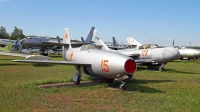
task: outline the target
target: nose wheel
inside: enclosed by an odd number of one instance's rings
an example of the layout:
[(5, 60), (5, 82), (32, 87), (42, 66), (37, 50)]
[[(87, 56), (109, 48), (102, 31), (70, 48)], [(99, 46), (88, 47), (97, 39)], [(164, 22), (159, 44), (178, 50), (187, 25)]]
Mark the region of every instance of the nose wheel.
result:
[(122, 83), (119, 87), (119, 89), (124, 90), (126, 90), (125, 83), (125, 81), (122, 81)]

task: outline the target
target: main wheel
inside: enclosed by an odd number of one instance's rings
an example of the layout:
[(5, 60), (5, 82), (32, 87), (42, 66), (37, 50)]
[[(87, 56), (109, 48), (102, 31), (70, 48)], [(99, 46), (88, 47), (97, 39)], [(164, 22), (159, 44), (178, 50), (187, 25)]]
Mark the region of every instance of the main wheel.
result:
[(80, 83), (80, 77), (79, 75), (76, 82), (74, 82), (75, 85), (79, 85)]
[(164, 67), (161, 67), (159, 70), (161, 73), (164, 69)]
[(126, 87), (125, 86), (121, 86), (120, 89), (122, 90), (126, 90)]

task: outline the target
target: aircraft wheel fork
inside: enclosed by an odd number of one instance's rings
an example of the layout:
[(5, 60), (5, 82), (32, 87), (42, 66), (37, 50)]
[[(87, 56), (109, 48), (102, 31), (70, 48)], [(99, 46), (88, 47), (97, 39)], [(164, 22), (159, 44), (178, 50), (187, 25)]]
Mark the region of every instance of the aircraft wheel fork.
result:
[(120, 89), (122, 90), (126, 90), (125, 83), (125, 81), (122, 81), (122, 83), (119, 88)]
[(81, 73), (80, 66), (75, 66), (75, 67), (78, 72), (73, 76), (73, 80), (75, 85), (79, 85), (80, 83), (80, 79), (82, 75)]

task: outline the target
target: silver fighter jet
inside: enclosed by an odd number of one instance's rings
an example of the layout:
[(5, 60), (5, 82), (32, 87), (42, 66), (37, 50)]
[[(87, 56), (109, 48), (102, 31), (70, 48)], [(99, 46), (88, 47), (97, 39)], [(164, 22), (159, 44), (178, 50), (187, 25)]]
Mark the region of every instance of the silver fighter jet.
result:
[[(195, 49), (191, 49), (183, 48), (185, 49), (178, 48), (179, 52), (180, 52), (180, 56), (177, 58), (182, 59), (186, 59), (191, 60), (196, 59), (200, 57), (200, 51)], [(155, 44), (149, 44), (143, 45), (133, 38), (131, 37), (127, 37), (129, 38), (126, 38), (128, 42), (130, 45), (139, 49), (146, 47), (147, 49), (147, 47), (154, 48), (158, 48), (159, 46)], [(172, 47), (174, 47), (174, 39), (173, 42)]]
[(104, 43), (101, 39), (96, 37), (95, 40), (96, 45), (101, 49), (111, 51), (117, 52), (131, 57), (136, 60), (138, 60), (138, 64), (139, 63), (143, 65), (160, 65), (162, 66), (158, 69), (161, 71), (163, 70), (165, 65), (166, 65), (167, 62), (172, 61), (176, 59), (177, 59), (180, 54), (178, 50), (174, 48), (159, 48), (143, 49), (133, 49), (117, 50), (118, 51), (114, 50), (110, 50)]
[[(49, 44), (61, 46), (62, 45), (63, 46), (62, 51), (63, 57), (66, 61), (51, 61), (46, 59), (44, 60), (40, 60), (34, 59), (33, 55), (31, 59), (23, 60), (12, 60), (15, 62), (37, 63), (54, 64), (73, 65), (77, 69), (77, 73), (75, 74), (73, 78), (74, 84), (80, 84), (80, 79), (82, 75), (82, 71), (88, 75), (94, 76), (101, 77), (105, 79), (110, 82), (111, 82), (115, 79), (122, 81), (122, 84), (120, 85), (120, 89), (125, 89), (125, 80), (132, 78), (133, 75), (137, 68), (137, 64), (136, 63), (132, 58), (122, 54), (115, 52), (106, 51), (97, 49), (93, 46), (89, 44), (90, 45), (84, 45), (80, 47), (74, 48), (71, 47), (70, 39), (69, 34), (68, 28), (66, 28), (65, 31), (63, 39), (63, 43), (59, 43), (49, 42)], [(41, 56), (39, 57), (43, 57), (45, 56)]]
[(179, 59), (186, 59), (191, 60), (198, 59), (200, 56), (200, 51), (195, 49), (178, 49), (180, 53)]

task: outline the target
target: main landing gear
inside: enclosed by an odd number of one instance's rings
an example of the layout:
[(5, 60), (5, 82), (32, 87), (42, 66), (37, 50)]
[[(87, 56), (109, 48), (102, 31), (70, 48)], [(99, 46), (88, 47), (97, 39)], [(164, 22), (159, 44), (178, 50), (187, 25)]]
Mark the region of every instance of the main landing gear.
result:
[(82, 75), (80, 68), (80, 65), (76, 66), (75, 67), (78, 72), (73, 76), (73, 80), (75, 85), (79, 85), (80, 83), (80, 79)]
[(159, 69), (160, 73), (161, 72), (163, 71), (165, 66), (167, 63), (168, 62), (163, 62), (165, 63), (162, 63)]
[(41, 48), (40, 51), (41, 51), (40, 55), (47, 56), (48, 56), (48, 50), (46, 50), (46, 53), (44, 48)]

